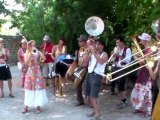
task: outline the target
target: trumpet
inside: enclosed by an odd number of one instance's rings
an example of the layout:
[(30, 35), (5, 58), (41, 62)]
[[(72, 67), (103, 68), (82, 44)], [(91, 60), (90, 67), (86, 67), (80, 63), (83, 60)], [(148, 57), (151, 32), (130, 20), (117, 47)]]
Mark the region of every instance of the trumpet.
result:
[(38, 54), (38, 52), (37, 48), (33, 48), (32, 50), (32, 54)]
[[(89, 53), (87, 54), (91, 53), (91, 48), (89, 47), (85, 49), (85, 52)], [(95, 46), (94, 49), (95, 53), (97, 50), (97, 48)]]

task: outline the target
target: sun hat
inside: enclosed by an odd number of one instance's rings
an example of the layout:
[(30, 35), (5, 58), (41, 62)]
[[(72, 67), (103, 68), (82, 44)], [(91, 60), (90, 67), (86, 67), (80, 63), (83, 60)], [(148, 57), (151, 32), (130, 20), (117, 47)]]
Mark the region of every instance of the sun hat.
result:
[(150, 41), (151, 40), (151, 36), (147, 33), (141, 33), (143, 34), (137, 37), (141, 40)]

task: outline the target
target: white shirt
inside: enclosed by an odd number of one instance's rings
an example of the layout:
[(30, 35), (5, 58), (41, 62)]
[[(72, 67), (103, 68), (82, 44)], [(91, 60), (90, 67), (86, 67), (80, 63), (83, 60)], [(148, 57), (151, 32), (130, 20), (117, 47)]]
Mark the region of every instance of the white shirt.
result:
[[(102, 64), (98, 63), (94, 55), (92, 54), (90, 59), (88, 69), (88, 73), (92, 73), (94, 71), (96, 74), (103, 75), (104, 73), (107, 62), (106, 60), (106, 62)], [(103, 56), (104, 52), (100, 55), (100, 58)]]
[[(130, 48), (128, 48), (127, 47), (126, 52), (124, 59), (121, 60), (120, 57), (118, 60), (115, 64), (115, 66), (120, 67), (122, 67), (120, 63), (121, 62), (123, 62), (127, 64), (131, 61), (132, 53)], [(118, 53), (121, 57), (122, 56), (124, 49), (125, 48), (121, 49), (118, 51)]]

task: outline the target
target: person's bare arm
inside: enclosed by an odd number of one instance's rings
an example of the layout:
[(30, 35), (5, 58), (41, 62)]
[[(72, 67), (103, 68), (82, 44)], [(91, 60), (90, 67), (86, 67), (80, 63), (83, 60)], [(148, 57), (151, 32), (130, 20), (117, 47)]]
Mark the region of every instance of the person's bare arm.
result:
[(148, 67), (147, 67), (149, 71), (150, 75), (153, 80), (155, 80), (158, 75), (158, 63), (155, 69), (156, 70), (152, 70), (152, 68)]
[(96, 53), (95, 49), (92, 45), (92, 47), (90, 47), (91, 52), (95, 57), (98, 63), (101, 64), (102, 64), (108, 61), (108, 54), (105, 52), (104, 52), (102, 57), (100, 57), (100, 55)]
[(52, 49), (52, 51), (51, 56), (54, 61), (55, 58), (55, 50), (56, 46), (55, 45)]
[(39, 53), (39, 57), (40, 55), (41, 60), (45, 61), (46, 59), (46, 58), (43, 54), (42, 52), (38, 51)]
[(106, 63), (104, 62), (108, 61), (108, 54), (105, 52), (104, 52), (102, 57), (99, 56), (99, 55), (94, 52), (95, 53), (93, 53), (98, 63), (101, 64)]
[(24, 60), (26, 65), (30, 64), (29, 63), (29, 61), (31, 57), (31, 52), (27, 50), (25, 54), (24, 55)]
[(67, 46), (63, 46), (62, 54), (66, 54), (67, 52)]

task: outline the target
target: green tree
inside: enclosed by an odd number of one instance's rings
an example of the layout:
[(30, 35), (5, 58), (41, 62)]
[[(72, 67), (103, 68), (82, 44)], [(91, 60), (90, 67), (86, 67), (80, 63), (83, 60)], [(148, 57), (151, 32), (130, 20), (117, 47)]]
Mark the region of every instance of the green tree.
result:
[[(5, 4), (4, 0), (0, 0), (0, 14), (6, 15), (5, 16), (9, 14), (9, 10), (8, 10), (5, 8)], [(0, 18), (0, 26), (7, 21), (4, 20), (4, 19)]]
[(110, 50), (114, 44), (113, 41), (116, 35), (120, 34), (124, 35), (127, 39), (128, 43), (131, 35), (136, 34), (140, 34), (143, 32), (147, 32), (153, 35), (153, 32), (150, 27), (152, 20), (160, 18), (160, 4), (159, 0), (119, 0), (46, 0), (16, 0), (17, 3), (21, 3), (24, 7), (24, 11), (13, 11), (11, 15), (13, 19), (13, 25), (21, 29), (22, 33), (30, 39), (35, 39), (40, 43), (42, 38), (44, 34), (49, 34), (56, 44), (58, 40), (62, 35), (67, 39), (67, 43), (71, 51), (77, 43), (76, 38), (81, 34), (87, 34), (84, 28), (85, 20), (91, 16), (98, 16), (102, 18), (105, 24), (105, 28), (103, 33), (101, 36), (105, 37), (107, 43)]

